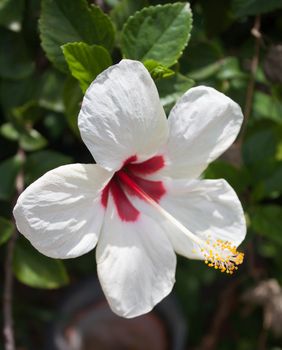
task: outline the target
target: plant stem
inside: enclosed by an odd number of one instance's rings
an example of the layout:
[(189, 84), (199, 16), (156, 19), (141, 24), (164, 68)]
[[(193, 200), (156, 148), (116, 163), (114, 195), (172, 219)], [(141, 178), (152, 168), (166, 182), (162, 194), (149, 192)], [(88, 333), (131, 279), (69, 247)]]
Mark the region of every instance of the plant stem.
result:
[(218, 300), (218, 306), (210, 323), (210, 328), (207, 333), (203, 338), (201, 344), (194, 350), (216, 350), (221, 336), (222, 336), (224, 326), (235, 308), (237, 303), (237, 299), (236, 295), (238, 286), (240, 285), (241, 281), (239, 278), (230, 282), (220, 294)]
[(246, 100), (244, 110), (244, 119), (239, 138), (239, 143), (241, 144), (243, 140), (243, 136), (246, 129), (247, 123), (251, 114), (253, 99), (255, 84), (255, 80), (257, 69), (258, 68), (260, 51), (261, 37), (260, 29), (261, 23), (261, 18), (259, 14), (255, 18), (254, 25), (251, 31), (251, 34), (255, 37), (254, 54), (251, 62), (250, 73), (250, 77), (249, 82), (247, 87)]
[[(15, 350), (14, 324), (13, 319), (12, 311), (13, 291), (13, 279), (12, 264), (14, 249), (18, 234), (16, 227), (7, 245), (6, 257), (5, 262), (4, 268), (3, 307), (4, 326), (3, 330), (4, 338), (5, 350)], [(22, 168), (17, 176), (16, 181), (16, 190), (17, 194), (16, 198), (21, 194), (24, 188), (24, 176)], [(25, 158), (25, 154), (23, 150), (19, 148), (18, 155), (23, 163)]]

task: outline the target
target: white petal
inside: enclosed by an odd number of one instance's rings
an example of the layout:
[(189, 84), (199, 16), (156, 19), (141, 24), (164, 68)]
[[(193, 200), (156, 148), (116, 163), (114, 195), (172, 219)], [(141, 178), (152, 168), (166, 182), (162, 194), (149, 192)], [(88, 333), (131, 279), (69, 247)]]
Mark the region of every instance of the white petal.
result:
[(169, 175), (170, 177), (192, 179), (198, 177), (207, 166), (211, 162), (225, 151), (234, 141), (239, 132), (243, 120), (243, 116), (239, 105), (223, 94), (212, 88), (201, 86), (189, 90), (179, 101), (172, 110), (168, 119), (169, 127), (169, 138), (166, 150), (166, 159), (167, 167), (163, 170), (163, 174)]
[(208, 239), (212, 241), (219, 239), (226, 241), (237, 247), (243, 240), (246, 234), (246, 225), (243, 210), (240, 202), (236, 194), (230, 185), (224, 180), (173, 180), (168, 178), (163, 180), (164, 187), (166, 188), (166, 193), (161, 199), (159, 203), (153, 205), (146, 202), (135, 197), (130, 197), (132, 204), (141, 212), (149, 216), (161, 225), (172, 244), (175, 251), (179, 254), (192, 259), (203, 259), (203, 255), (199, 249), (199, 244), (188, 236), (192, 234), (196, 239), (199, 238), (204, 241)]
[[(224, 179), (218, 180), (196, 180), (192, 181), (178, 180), (171, 180), (166, 182), (167, 195), (161, 200), (160, 205), (172, 215), (194, 234), (205, 240), (210, 236), (212, 240), (220, 239), (224, 241), (228, 241), (237, 247), (243, 240), (246, 234), (246, 225), (243, 210), (240, 202), (236, 194), (230, 185)], [(196, 247), (191, 240), (186, 237), (180, 230), (171, 228), (170, 223), (166, 222), (165, 225), (167, 234), (172, 243), (174, 248), (177, 253), (190, 258), (204, 258), (198, 254), (199, 249), (193, 250)]]
[(145, 159), (156, 153), (159, 147), (166, 142), (168, 133), (168, 127), (166, 117), (160, 102), (158, 93), (154, 83), (150, 75), (142, 63), (135, 61), (127, 60), (123, 60), (118, 64), (113, 66), (101, 73), (88, 89), (85, 95), (79, 117), (78, 123), (82, 138), (95, 159), (97, 163), (109, 170), (116, 170), (120, 168), (125, 160), (134, 155), (138, 156), (139, 160)]
[(121, 316), (129, 318), (137, 316), (148, 312), (170, 292), (174, 284), (175, 279), (176, 257), (173, 251), (171, 244), (161, 228), (156, 222), (146, 215), (141, 214), (136, 222), (123, 222), (117, 216), (115, 207), (110, 197), (103, 227), (96, 250), (96, 255), (99, 279), (107, 299), (113, 311)]
[(100, 231), (104, 216), (104, 209), (101, 203), (101, 191), (113, 174), (98, 166), (93, 164), (72, 164), (57, 168), (48, 172), (28, 187), (20, 196), (14, 209), (14, 215), (18, 229), (26, 238), (30, 240), (31, 244), (42, 253), (53, 258), (72, 258), (86, 253), (95, 247)]

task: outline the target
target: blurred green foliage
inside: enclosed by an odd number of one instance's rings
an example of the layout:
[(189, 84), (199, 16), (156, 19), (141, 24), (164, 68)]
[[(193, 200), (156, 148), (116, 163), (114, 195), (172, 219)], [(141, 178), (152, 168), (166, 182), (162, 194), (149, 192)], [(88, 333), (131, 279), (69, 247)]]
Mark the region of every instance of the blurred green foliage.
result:
[[(242, 301), (242, 296), (246, 290), (266, 278), (274, 278), (282, 285), (282, 206), (282, 74), (280, 56), (269, 59), (269, 51), (282, 46), (282, 0), (191, 0), (190, 7), (184, 2), (145, 0), (102, 0), (103, 8), (85, 0), (1, 0), (0, 5), (0, 226), (1, 261), (3, 262), (6, 243), (13, 231), (12, 210), (15, 199), (15, 183), (18, 172), (23, 171), (26, 186), (52, 168), (72, 162), (93, 162), (78, 134), (77, 116), (84, 92), (93, 79), (103, 70), (123, 57), (141, 60), (155, 79), (163, 105), (167, 113), (183, 93), (193, 86), (203, 84), (215, 87), (235, 100), (245, 109), (247, 92), (252, 78), (251, 66), (255, 51), (255, 38), (251, 33), (257, 15), (261, 17), (259, 62), (254, 79), (254, 95), (251, 101), (251, 110), (244, 135), (222, 158), (210, 165), (205, 174), (206, 178), (226, 178), (235, 189), (243, 203), (249, 227), (247, 238), (242, 247), (246, 254), (245, 263), (234, 278), (224, 276), (200, 263), (179, 258), (176, 291), (189, 325), (189, 343), (191, 347), (202, 346), (207, 334), (216, 337), (216, 350), (245, 350), (258, 349), (264, 331), (262, 309), (245, 310), (246, 306)], [(43, 257), (21, 238), (16, 244), (13, 265), (15, 276), (19, 281), (15, 293), (16, 335), (23, 348), (41, 348), (45, 322), (53, 318), (48, 308), (55, 312), (55, 303), (41, 303), (46, 295), (23, 285), (42, 288), (55, 288), (80, 279), (95, 272), (94, 251), (74, 261), (61, 262)], [(264, 349), (281, 350), (281, 340), (268, 329)], [(213, 327), (223, 309), (227, 305), (231, 308), (220, 326), (220, 333), (216, 334)], [(19, 147), (26, 152), (25, 160), (18, 156)], [(30, 326), (40, 335), (35, 340), (31, 335)], [(36, 322), (30, 325), (25, 316), (30, 314)], [(228, 288), (235, 288), (235, 293), (229, 299)]]

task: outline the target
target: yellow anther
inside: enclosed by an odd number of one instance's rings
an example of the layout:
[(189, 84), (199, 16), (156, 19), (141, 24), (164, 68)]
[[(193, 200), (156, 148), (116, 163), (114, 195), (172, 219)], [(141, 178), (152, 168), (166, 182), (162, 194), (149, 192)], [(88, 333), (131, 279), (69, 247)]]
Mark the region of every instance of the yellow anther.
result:
[(211, 243), (210, 240), (206, 240), (204, 247), (205, 248), (201, 247), (201, 251), (205, 260), (205, 262), (209, 267), (213, 267), (216, 269), (231, 275), (238, 269), (237, 265), (242, 264), (244, 257), (244, 253), (238, 252), (235, 246), (231, 245), (231, 243), (227, 241), (223, 241), (219, 239)]

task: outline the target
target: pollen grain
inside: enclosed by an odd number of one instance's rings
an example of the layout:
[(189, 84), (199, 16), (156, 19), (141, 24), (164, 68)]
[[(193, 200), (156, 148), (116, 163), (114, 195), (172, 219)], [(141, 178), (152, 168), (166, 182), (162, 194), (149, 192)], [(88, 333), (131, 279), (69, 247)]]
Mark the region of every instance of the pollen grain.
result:
[(230, 242), (217, 239), (213, 244), (210, 240), (206, 240), (205, 245), (205, 249), (203, 248), (201, 249), (204, 259), (206, 265), (215, 269), (228, 274), (231, 275), (238, 269), (238, 265), (242, 264), (244, 259), (244, 253), (238, 252), (235, 246), (231, 245)]

